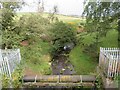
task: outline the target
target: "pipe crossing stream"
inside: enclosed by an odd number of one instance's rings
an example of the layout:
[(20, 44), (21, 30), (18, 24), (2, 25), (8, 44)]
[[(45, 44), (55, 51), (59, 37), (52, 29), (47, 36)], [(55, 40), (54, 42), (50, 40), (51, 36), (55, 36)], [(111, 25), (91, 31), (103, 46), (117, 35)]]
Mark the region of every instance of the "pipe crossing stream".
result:
[(42, 76), (25, 76), (22, 81), (23, 81), (24, 85), (22, 86), (27, 86), (31, 85), (36, 86), (65, 86), (69, 87), (73, 86), (71, 87), (76, 86), (94, 86), (96, 78), (94, 75), (44, 75)]

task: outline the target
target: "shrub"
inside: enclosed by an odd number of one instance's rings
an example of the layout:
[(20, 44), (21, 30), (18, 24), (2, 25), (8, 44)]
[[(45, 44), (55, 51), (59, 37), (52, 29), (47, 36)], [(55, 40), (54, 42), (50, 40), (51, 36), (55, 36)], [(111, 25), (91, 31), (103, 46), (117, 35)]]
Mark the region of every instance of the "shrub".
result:
[(22, 85), (22, 75), (23, 77), (22, 73), (23, 75), (22, 70), (24, 70), (20, 67), (17, 67), (15, 71), (12, 73), (12, 77), (11, 78), (6, 75), (2, 75), (2, 88), (10, 88), (12, 86), (14, 88), (20, 88)]
[[(50, 26), (49, 20), (45, 18), (44, 19), (41, 15), (37, 14), (30, 14), (32, 15), (27, 16), (29, 15), (24, 15), (21, 17), (20, 18), (17, 23), (17, 27), (19, 31), (19, 35), (20, 35), (22, 40), (26, 40), (30, 41), (31, 45), (33, 42), (39, 41), (37, 40), (42, 39), (46, 41), (50, 41), (47, 39), (49, 38), (48, 34), (49, 36), (48, 32), (49, 33), (48, 29)], [(45, 37), (44, 38), (40, 38), (44, 35)]]
[(74, 32), (74, 29), (71, 25), (63, 23), (64, 22), (57, 22), (53, 24), (53, 26), (50, 31), (51, 31), (51, 33), (52, 45), (53, 45), (51, 49), (51, 53), (53, 56), (56, 52), (56, 54), (62, 51), (63, 51), (63, 47), (67, 44), (69, 43), (73, 43), (76, 44), (76, 36)]
[(8, 88), (10, 84), (9, 82), (10, 78), (8, 76), (4, 75), (2, 77), (2, 88)]

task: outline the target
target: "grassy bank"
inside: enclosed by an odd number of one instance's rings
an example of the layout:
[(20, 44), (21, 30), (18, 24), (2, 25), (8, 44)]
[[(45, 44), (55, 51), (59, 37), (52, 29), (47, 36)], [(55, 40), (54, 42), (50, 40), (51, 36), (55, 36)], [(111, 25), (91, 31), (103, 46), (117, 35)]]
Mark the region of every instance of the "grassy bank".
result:
[[(31, 73), (35, 74), (36, 73), (42, 75), (47, 74), (51, 74), (51, 65), (50, 67), (49, 63), (51, 59), (49, 54), (49, 50), (50, 46), (47, 42), (42, 42), (44, 41), (40, 40), (39, 41), (34, 43), (34, 44), (29, 45), (26, 47), (27, 46), (22, 46), (21, 49), (22, 59), (24, 63), (25, 67), (25, 71), (26, 70), (30, 69)], [(27, 74), (30, 72), (26, 73)]]
[(89, 74), (94, 72), (97, 65), (97, 63), (89, 56), (82, 52), (82, 50), (81, 46), (77, 46), (71, 51), (70, 56), (70, 60), (72, 64), (73, 65), (76, 72), (76, 74)]
[[(84, 53), (83, 52), (82, 50), (86, 47), (84, 47), (80, 45), (79, 45), (77, 46), (71, 51), (70, 56), (70, 60), (71, 62), (74, 66), (74, 68), (78, 75), (79, 74), (87, 74), (94, 73), (96, 69), (96, 67), (98, 64), (98, 62), (93, 59), (95, 58), (92, 58), (88, 55)], [(118, 47), (118, 42), (117, 40), (118, 36), (118, 32), (115, 30), (111, 30), (107, 33), (106, 37), (100, 39), (101, 43), (100, 42), (99, 47)], [(87, 34), (88, 35), (84, 36), (85, 40), (84, 38), (83, 42), (86, 46), (86, 44), (88, 45), (94, 42), (94, 38), (92, 38), (96, 35), (94, 33), (93, 35)], [(98, 49), (99, 51), (99, 48)]]

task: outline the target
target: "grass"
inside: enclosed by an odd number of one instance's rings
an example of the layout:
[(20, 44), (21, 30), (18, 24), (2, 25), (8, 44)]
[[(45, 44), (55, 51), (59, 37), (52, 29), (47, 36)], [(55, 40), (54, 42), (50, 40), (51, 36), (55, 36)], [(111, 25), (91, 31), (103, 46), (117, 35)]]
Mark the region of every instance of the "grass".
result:
[[(58, 17), (59, 20), (65, 22), (66, 23), (79, 24), (79, 22), (83, 22), (84, 20), (80, 17), (75, 17), (63, 15), (57, 14), (54, 16)], [(18, 15), (16, 16), (21, 17), (23, 15), (37, 14), (39, 14), (37, 12), (31, 13), (33, 12), (29, 13), (30, 12), (23, 13), (21, 12), (16, 14)], [(41, 17), (42, 15), (45, 19), (46, 18), (50, 15), (47, 13), (41, 13)]]
[[(70, 56), (70, 60), (71, 62), (74, 66), (74, 68), (78, 75), (79, 74), (87, 74), (94, 73), (96, 69), (97, 64), (98, 65), (97, 61), (94, 60), (94, 58), (92, 58), (86, 54), (81, 51), (85, 48), (83, 46), (79, 45), (77, 46), (71, 51)], [(107, 34), (106, 37), (99, 39), (102, 41), (99, 46), (100, 47), (118, 47), (118, 42), (117, 40), (118, 36), (118, 32), (114, 30), (110, 30)], [(95, 34), (89, 35), (91, 34), (88, 34), (84, 36), (84, 38), (83, 43), (89, 45), (93, 43)], [(99, 48), (98, 49), (99, 51)]]
[(103, 41), (100, 45), (102, 47), (118, 47), (118, 32), (115, 30), (111, 30), (107, 33), (106, 37), (100, 39)]
[(38, 73), (42, 75), (47, 74), (51, 74), (51, 65), (50, 67), (49, 63), (51, 59), (49, 54), (49, 50), (50, 46), (47, 42), (43, 42), (42, 40), (37, 41), (39, 42), (35, 42), (35, 43), (28, 46), (27, 47), (23, 46), (21, 48), (22, 57), (24, 64), (25, 62), (25, 67), (30, 68), (34, 73)]
[[(110, 32), (109, 30), (106, 36), (107, 37), (104, 37), (100, 38), (101, 43), (100, 43), (99, 47), (118, 47), (118, 39), (117, 41), (118, 36), (118, 32), (115, 30), (110, 30)], [(91, 44), (95, 41), (94, 36), (95, 38), (95, 33), (91, 34), (88, 34), (84, 36), (83, 44), (84, 42), (84, 44), (89, 45)]]
[(77, 46), (71, 51), (70, 56), (70, 60), (73, 65), (76, 72), (76, 74), (89, 74), (95, 72), (95, 69), (97, 65), (98, 64), (94, 61), (93, 60), (91, 57), (82, 52), (82, 50), (81, 46)]

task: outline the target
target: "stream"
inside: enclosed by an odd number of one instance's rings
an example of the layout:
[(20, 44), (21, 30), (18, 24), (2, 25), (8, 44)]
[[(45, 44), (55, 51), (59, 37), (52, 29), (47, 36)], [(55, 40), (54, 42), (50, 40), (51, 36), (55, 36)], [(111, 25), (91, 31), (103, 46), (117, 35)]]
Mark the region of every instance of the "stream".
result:
[(56, 56), (54, 56), (54, 59), (51, 66), (52, 68), (52, 74), (55, 75), (74, 75), (75, 73), (74, 67), (73, 66), (68, 59), (67, 55), (66, 57), (63, 51), (62, 53), (61, 53)]

